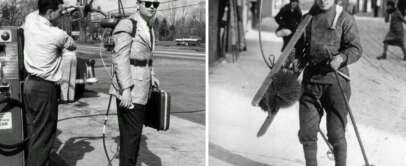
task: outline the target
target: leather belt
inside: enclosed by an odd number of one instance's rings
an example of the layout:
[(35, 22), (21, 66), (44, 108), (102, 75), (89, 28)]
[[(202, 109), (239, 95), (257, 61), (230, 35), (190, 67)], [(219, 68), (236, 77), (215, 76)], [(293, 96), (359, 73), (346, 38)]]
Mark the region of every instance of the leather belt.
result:
[(28, 74), (28, 76), (27, 76), (29, 79), (43, 82), (50, 83), (54, 85), (57, 85), (55, 82), (47, 80), (43, 78), (36, 76), (37, 75)]
[(130, 59), (130, 64), (136, 66), (144, 67), (148, 65), (148, 66), (152, 66), (152, 60), (144, 60)]

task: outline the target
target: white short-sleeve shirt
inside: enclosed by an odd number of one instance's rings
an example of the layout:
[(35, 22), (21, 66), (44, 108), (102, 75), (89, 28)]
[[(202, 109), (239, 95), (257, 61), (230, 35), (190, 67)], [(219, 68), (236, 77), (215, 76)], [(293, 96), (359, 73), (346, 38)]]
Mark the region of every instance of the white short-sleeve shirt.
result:
[(64, 31), (58, 28), (59, 27), (52, 26), (51, 22), (39, 14), (38, 10), (33, 12), (26, 16), (24, 25), (22, 26), (24, 30), (24, 65), (28, 73), (43, 78), (47, 80), (56, 82), (61, 79), (61, 73), (60, 69), (61, 63), (61, 53), (63, 48), (68, 48), (73, 46), (74, 42), (72, 38)]

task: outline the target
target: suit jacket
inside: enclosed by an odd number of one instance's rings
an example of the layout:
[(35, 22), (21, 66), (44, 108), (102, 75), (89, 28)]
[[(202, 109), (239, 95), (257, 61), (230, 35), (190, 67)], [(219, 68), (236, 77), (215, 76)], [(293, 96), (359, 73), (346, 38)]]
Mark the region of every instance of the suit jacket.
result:
[(123, 19), (118, 23), (113, 32), (113, 38), (115, 43), (114, 52), (112, 55), (112, 63), (113, 65), (112, 70), (113, 74), (112, 83), (110, 89), (110, 93), (120, 99), (124, 89), (131, 88), (132, 103), (144, 105), (147, 103), (151, 90), (152, 85), (151, 81), (154, 74), (152, 66), (148, 65), (144, 67), (130, 65), (130, 59), (143, 60), (152, 61), (152, 51), (154, 48), (154, 33), (152, 27), (137, 13), (129, 17), (137, 21), (137, 27), (135, 37), (131, 37), (131, 33), (133, 32), (133, 24), (130, 19)]

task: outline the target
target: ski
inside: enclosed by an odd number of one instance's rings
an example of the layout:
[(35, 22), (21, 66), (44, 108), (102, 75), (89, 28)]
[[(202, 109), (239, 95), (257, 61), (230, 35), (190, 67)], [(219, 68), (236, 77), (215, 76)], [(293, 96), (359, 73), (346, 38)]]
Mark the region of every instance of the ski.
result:
[(251, 103), (254, 106), (258, 106), (260, 101), (261, 101), (268, 89), (272, 82), (273, 78), (274, 75), (280, 71), (286, 60), (289, 55), (294, 48), (297, 42), (302, 36), (303, 32), (304, 33), (307, 26), (310, 22), (312, 17), (309, 13), (309, 15), (306, 15), (299, 25), (297, 29), (291, 39), (282, 53), (278, 58), (273, 68), (268, 74), (265, 79), (262, 83), (260, 87), (257, 91)]

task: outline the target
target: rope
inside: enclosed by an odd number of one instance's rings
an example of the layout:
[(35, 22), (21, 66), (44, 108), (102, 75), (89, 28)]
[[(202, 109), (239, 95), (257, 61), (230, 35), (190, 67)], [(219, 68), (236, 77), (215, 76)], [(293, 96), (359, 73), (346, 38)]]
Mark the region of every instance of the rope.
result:
[[(262, 36), (262, 9), (263, 5), (262, 0), (260, 1), (259, 14), (258, 12), (259, 16), (259, 25), (258, 29), (259, 39), (259, 46), (262, 57), (264, 62), (268, 67), (270, 69), (272, 69), (274, 65), (275, 57), (273, 55), (269, 57), (269, 61), (269, 63), (266, 59), (265, 54), (263, 49)], [(273, 58), (273, 60), (270, 59), (272, 56)]]
[(108, 118), (110, 110), (111, 102), (113, 95), (110, 95), (108, 105), (107, 110), (105, 114), (105, 119), (104, 119), (102, 135), (103, 148), (108, 162), (108, 166), (112, 166), (112, 162), (111, 164), (112, 158), (111, 160), (107, 150), (106, 143), (106, 127), (108, 120)]

